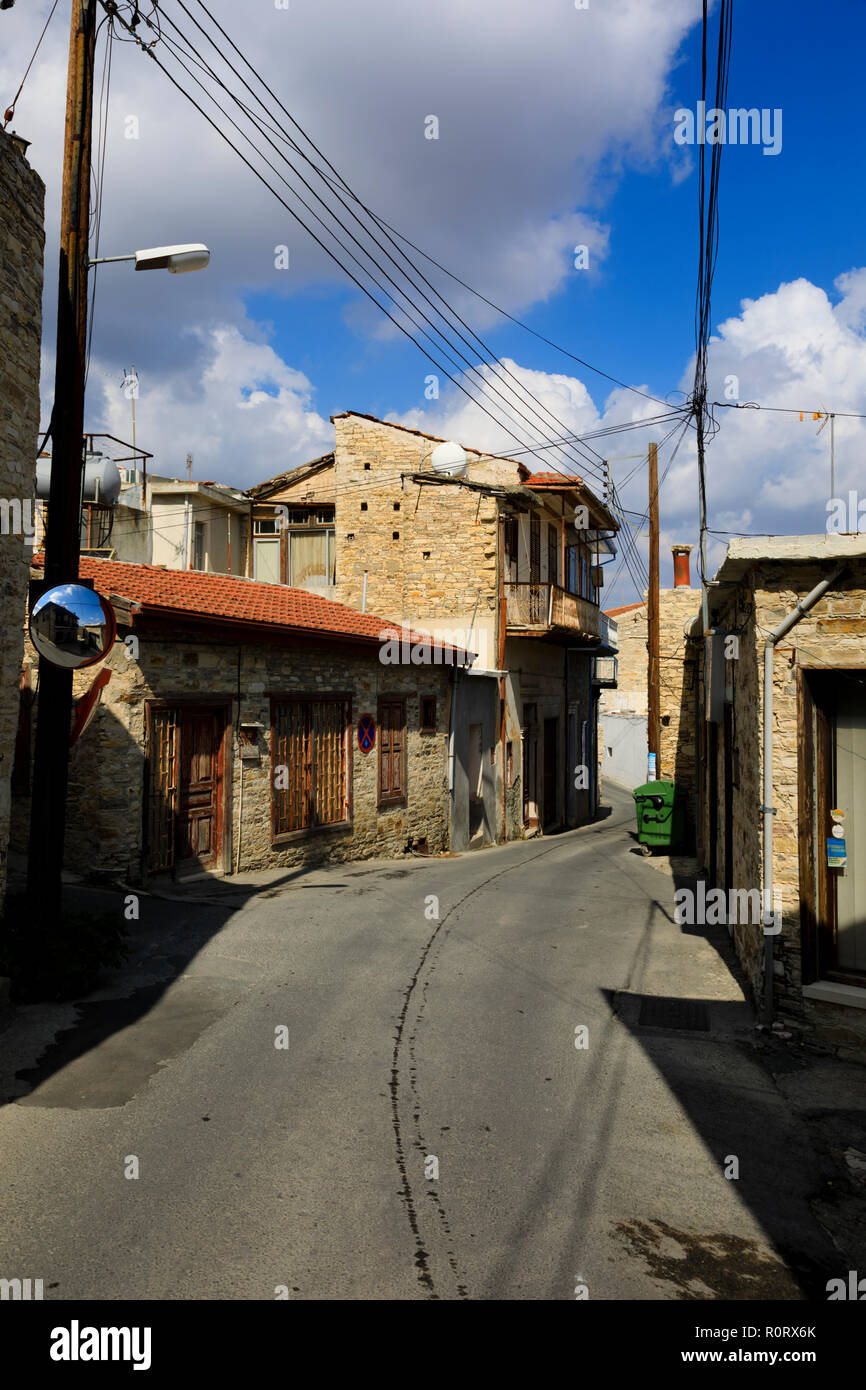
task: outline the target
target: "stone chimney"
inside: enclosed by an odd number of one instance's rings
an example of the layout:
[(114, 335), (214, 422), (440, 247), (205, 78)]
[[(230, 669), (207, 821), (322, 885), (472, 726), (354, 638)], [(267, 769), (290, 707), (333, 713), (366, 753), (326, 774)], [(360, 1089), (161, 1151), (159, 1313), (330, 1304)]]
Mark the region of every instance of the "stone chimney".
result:
[(671, 547), (673, 557), (674, 577), (674, 587), (690, 587), (689, 556), (693, 546), (677, 544)]

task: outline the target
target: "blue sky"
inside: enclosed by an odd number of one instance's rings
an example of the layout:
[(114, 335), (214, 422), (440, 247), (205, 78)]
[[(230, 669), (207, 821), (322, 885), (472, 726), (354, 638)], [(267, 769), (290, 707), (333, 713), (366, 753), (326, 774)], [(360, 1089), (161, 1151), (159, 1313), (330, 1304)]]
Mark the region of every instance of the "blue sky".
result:
[[(721, 193), (721, 244), (713, 295), (714, 324), (738, 312), (741, 300), (776, 291), (780, 283), (803, 276), (832, 295), (835, 276), (863, 262), (863, 229), (866, 224), (866, 181), (851, 164), (862, 119), (862, 54), (866, 33), (866, 7), (853, 0), (838, 0), (821, 9), (825, 21), (819, 28), (814, 4), (793, 0), (791, 4), (743, 3), (736, 5), (728, 105), (783, 109), (783, 149), (778, 156), (763, 155), (761, 147), (728, 145), (724, 153)], [(520, 315), (536, 330), (629, 383), (647, 382), (654, 394), (677, 388), (692, 344), (697, 244), (696, 171), (675, 185), (666, 165), (601, 174), (602, 189), (589, 208), (611, 224), (609, 253), (597, 274), (574, 273), (547, 302), (532, 305)], [(355, 291), (294, 295), (288, 304), (274, 295), (254, 294), (245, 301), (252, 318), (274, 322), (273, 346), (315, 381), (322, 414), (350, 407), (381, 415), (422, 405), (425, 362), (407, 341), (371, 346), (345, 326), (344, 310)], [(497, 354), (548, 372), (568, 370), (567, 359), (505, 321), (483, 334)], [(695, 106), (700, 84), (700, 29), (695, 25), (684, 39), (680, 61), (669, 76), (673, 105)], [(591, 373), (583, 378), (600, 406), (609, 385)], [(837, 25), (845, 25), (845, 42), (839, 44)]]

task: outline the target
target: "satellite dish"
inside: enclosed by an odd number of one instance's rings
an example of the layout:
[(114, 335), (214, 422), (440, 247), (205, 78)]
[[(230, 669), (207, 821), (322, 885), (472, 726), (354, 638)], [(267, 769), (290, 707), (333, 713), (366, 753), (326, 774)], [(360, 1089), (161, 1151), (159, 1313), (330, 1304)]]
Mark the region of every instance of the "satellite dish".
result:
[(447, 476), (460, 476), (466, 472), (468, 461), (465, 451), (459, 444), (452, 442), (446, 442), (439, 445), (433, 450), (430, 461), (431, 467), (434, 472)]

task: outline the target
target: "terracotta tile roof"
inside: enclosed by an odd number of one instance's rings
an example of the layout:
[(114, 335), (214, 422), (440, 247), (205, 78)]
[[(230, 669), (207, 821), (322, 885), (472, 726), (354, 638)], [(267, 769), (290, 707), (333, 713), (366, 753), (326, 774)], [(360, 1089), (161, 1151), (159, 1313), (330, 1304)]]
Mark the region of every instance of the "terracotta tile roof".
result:
[(553, 472), (531, 473), (524, 481), (524, 486), (531, 488), (536, 487), (568, 487), (577, 489), (585, 486), (584, 481), (579, 475)]
[(618, 607), (604, 610), (606, 616), (615, 618), (620, 615), (646, 606), (645, 600)]
[[(240, 577), (104, 560), (83, 556), (80, 560), (80, 577), (93, 581), (95, 589), (106, 597), (117, 595), (140, 605), (143, 616), (172, 613), (180, 617), (197, 618), (283, 629), (288, 633), (303, 633), (379, 644), (385, 631), (405, 633), (407, 641), (421, 641), (422, 636), (391, 621), (288, 586), (269, 584)], [(446, 643), (431, 642), (431, 646), (460, 652)]]

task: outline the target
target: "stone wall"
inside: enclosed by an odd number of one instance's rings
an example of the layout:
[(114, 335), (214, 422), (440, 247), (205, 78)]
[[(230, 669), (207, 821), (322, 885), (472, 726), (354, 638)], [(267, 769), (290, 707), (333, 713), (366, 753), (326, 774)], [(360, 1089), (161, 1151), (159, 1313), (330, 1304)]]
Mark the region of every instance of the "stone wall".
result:
[(647, 682), (648, 668), (647, 645), (647, 609), (645, 602), (629, 611), (614, 613), (618, 631), (617, 674), (617, 689), (603, 689), (600, 698), (600, 714), (623, 712), (646, 716), (647, 710)]
[(4, 211), (0, 223), (0, 495), (4, 515), (0, 537), (0, 583), (5, 621), (0, 648), (0, 904), (5, 893), (11, 801), (10, 787), (19, 705), (19, 678), (23, 645), (21, 621), (24, 617), (31, 548), (14, 517), (32, 516), (40, 411), (39, 391), (44, 237), (43, 220), (44, 186), (10, 135), (0, 130), (0, 202)]
[(700, 607), (700, 593), (686, 585), (670, 589), (661, 589), (659, 595), (659, 640), (660, 744), (657, 774), (659, 778), (676, 781), (688, 795), (690, 825), (694, 825), (696, 810), (695, 696), (695, 665), (697, 657), (697, 645), (686, 640), (683, 627), (690, 625)]
[[(775, 1005), (778, 1016), (820, 1041), (862, 1058), (866, 1035), (866, 1011), (803, 998), (800, 923), (798, 670), (866, 667), (866, 573), (861, 563), (843, 590), (829, 593), (788, 634), (776, 649), (774, 664), (774, 703), (773, 816), (774, 881), (782, 916), (782, 933), (773, 939)], [(817, 564), (775, 565), (768, 562), (754, 567), (719, 609), (713, 625), (739, 635), (739, 656), (728, 664), (728, 691), (732, 725), (732, 881), (735, 889), (762, 888), (763, 656), (766, 636), (821, 579), (824, 572)], [(733, 928), (734, 944), (756, 1002), (763, 996), (764, 938), (761, 923), (736, 921)], [(716, 883), (724, 886), (726, 872), (724, 820), (725, 802), (724, 738), (721, 726), (717, 740)], [(710, 841), (709, 805), (705, 798), (703, 828), (705, 845)]]
[[(413, 483), (408, 475), (429, 469), (429, 456), (436, 443), (431, 438), (352, 414), (335, 420), (335, 483), (336, 600), (360, 609), (366, 572), (367, 610), (426, 628), (434, 626), (466, 632), (473, 629), (483, 665), (497, 667), (499, 507), (495, 499), (452, 482)], [(477, 482), (517, 481), (517, 466), (471, 454), (466, 479)]]
[[(200, 630), (175, 628), (171, 635), (139, 628), (139, 660), (129, 660), (119, 638), (107, 663), (113, 674), (100, 708), (71, 757), (66, 863), (77, 870), (137, 882), (141, 877), (147, 700), (230, 698), (231, 870), (237, 866), (237, 826), (241, 822), (240, 871), (402, 854), (409, 841), (426, 839), (430, 853), (447, 850), (449, 817), (448, 752), (451, 682), (450, 667), (384, 666), (378, 661), (378, 649), (365, 653), (252, 643), (238, 645), (206, 638)], [(271, 845), (270, 694), (315, 693), (351, 693), (352, 826), (345, 829), (322, 830), (287, 844)], [(366, 755), (359, 750), (356, 734), (359, 717), (367, 712), (376, 717), (378, 695), (405, 695), (407, 702), (407, 800), (405, 806), (377, 808), (378, 746)], [(234, 733), (239, 721), (263, 724), (257, 742), (258, 762), (241, 761)], [(437, 701), (437, 732), (420, 733), (420, 697), (433, 695)], [(90, 685), (92, 672), (75, 673), (76, 697)], [(26, 825), (27, 807), (24, 799), (15, 806), (19, 831)]]

